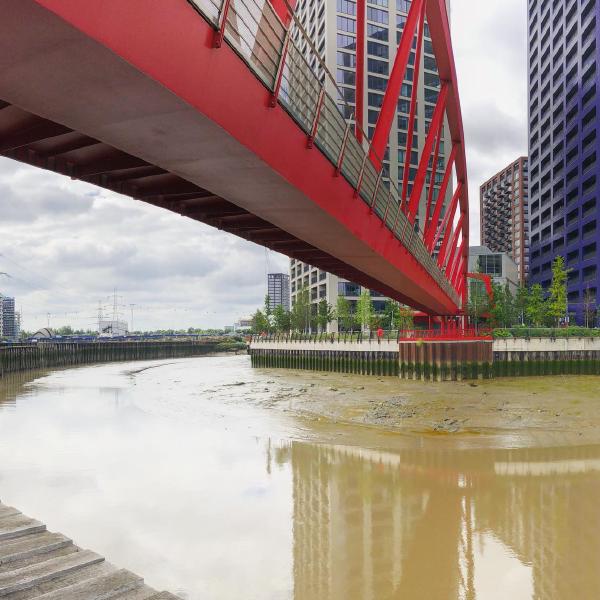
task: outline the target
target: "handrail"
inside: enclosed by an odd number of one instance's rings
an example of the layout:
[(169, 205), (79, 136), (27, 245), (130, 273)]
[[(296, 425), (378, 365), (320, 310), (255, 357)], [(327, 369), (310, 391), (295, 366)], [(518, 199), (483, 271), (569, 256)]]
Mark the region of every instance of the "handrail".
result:
[[(456, 306), (460, 306), (459, 295), (427, 249), (423, 240), (418, 236), (400, 206), (400, 194), (397, 186), (389, 179), (389, 190), (379, 183), (381, 175), (368, 157), (372, 154), (380, 165), (383, 161), (373, 149), (369, 137), (360, 124), (354, 124), (362, 136), (362, 143), (348, 133), (348, 121), (340, 111), (338, 104), (342, 104), (350, 115), (355, 110), (346, 100), (333, 76), (294, 11), (288, 0), (283, 0), (291, 17), (294, 30), (286, 26), (268, 1), (248, 0), (188, 0), (194, 7), (216, 30), (220, 27), (219, 18), (225, 5), (229, 7), (223, 25), (224, 40), (244, 61), (271, 93), (273, 97), (307, 134), (308, 146), (316, 145), (354, 189), (354, 195), (361, 198), (421, 265)], [(312, 69), (296, 38), (301, 38), (316, 60), (316, 66)], [(329, 85), (337, 95), (337, 99), (326, 90)], [(275, 30), (274, 23), (281, 27), (281, 35)], [(321, 71), (322, 80), (314, 70)], [(380, 203), (387, 207), (380, 210)]]

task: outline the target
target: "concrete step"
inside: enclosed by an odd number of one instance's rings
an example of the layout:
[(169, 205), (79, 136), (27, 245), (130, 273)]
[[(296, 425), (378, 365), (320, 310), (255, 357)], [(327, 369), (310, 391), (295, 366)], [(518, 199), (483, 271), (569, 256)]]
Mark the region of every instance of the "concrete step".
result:
[(43, 523), (20, 514), (0, 518), (0, 541), (3, 541), (20, 537), (31, 534), (38, 533), (45, 531), (46, 527)]
[(143, 579), (127, 570), (121, 569), (105, 575), (90, 579), (38, 596), (36, 600), (108, 600), (121, 597), (124, 594), (143, 587)]
[(72, 543), (70, 539), (60, 534), (45, 531), (45, 532), (29, 535), (4, 542), (0, 547), (0, 565), (5, 565), (17, 561), (39, 555), (43, 555), (56, 550), (67, 547)]
[(90, 565), (104, 561), (104, 558), (90, 551), (82, 550), (81, 551), (31, 565), (18, 569), (0, 574), (0, 597), (36, 586), (46, 581), (52, 580), (76, 571)]
[(2, 504), (0, 504), (0, 518), (1, 518), (14, 515), (21, 514), (16, 508)]
[(137, 590), (128, 592), (118, 596), (116, 600), (148, 600), (157, 594), (156, 590), (151, 588), (146, 585), (144, 585)]
[(145, 585), (138, 590), (118, 596), (115, 600), (181, 600), (179, 597), (167, 592), (163, 592), (157, 593), (155, 590)]
[(9, 595), (5, 600), (37, 600), (39, 596), (77, 584), (86, 581), (92, 580), (98, 577), (110, 574), (117, 570), (115, 566), (105, 561), (82, 568), (61, 577), (43, 582), (33, 587)]

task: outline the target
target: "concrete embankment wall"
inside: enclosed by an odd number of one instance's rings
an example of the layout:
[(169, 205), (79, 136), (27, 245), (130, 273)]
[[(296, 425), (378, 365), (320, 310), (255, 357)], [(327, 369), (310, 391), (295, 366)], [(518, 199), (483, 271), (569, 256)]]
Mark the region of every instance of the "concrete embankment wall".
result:
[(358, 342), (330, 341), (254, 340), (249, 347), (254, 367), (301, 369), (373, 375), (398, 376), (405, 379), (439, 381), (494, 378), (492, 377), (574, 374), (600, 374), (600, 338), (548, 338), (512, 339), (493, 340), (427, 341), (414, 340), (401, 342), (369, 340)]
[(385, 341), (341, 342), (270, 342), (266, 341), (251, 344), (250, 356), (254, 367), (302, 369), (308, 370), (386, 376), (399, 376), (398, 347), (396, 342)]
[(218, 343), (180, 342), (100, 342), (78, 343), (58, 343), (42, 342), (34, 345), (12, 346), (0, 348), (0, 376), (10, 373), (29, 370), (65, 367), (103, 362), (140, 360), (190, 357), (204, 355), (215, 351)]
[(506, 376), (526, 376), (572, 374), (581, 374), (600, 375), (600, 338), (543, 338), (517, 339), (510, 338), (494, 340), (494, 374), (499, 377)]

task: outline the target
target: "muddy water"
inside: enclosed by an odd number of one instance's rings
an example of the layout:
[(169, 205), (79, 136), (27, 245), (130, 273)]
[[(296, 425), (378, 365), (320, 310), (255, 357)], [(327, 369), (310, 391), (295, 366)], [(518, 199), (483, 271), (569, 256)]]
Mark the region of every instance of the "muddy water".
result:
[(0, 497), (122, 566), (144, 575), (152, 587), (171, 589), (187, 599), (293, 599), (297, 600), (412, 599), (594, 599), (600, 597), (600, 401), (596, 381), (588, 378), (505, 381), (473, 387), (467, 384), (425, 387), (396, 381), (298, 372), (251, 370), (246, 356), (105, 365), (3, 380), (0, 384)]

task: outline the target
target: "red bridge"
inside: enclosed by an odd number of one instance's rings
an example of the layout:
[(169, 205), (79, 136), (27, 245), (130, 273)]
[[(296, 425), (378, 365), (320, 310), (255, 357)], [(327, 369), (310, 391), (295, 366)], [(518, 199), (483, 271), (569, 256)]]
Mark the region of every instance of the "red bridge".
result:
[[(466, 292), (469, 216), (462, 123), (445, 1), (441, 0), (413, 0), (371, 144), (360, 128), (350, 128), (337, 106), (335, 82), (317, 59), (317, 69), (309, 67), (306, 54), (317, 53), (292, 11), (291, 0), (0, 0), (0, 154), (106, 188), (203, 222), (377, 290), (429, 314), (454, 315), (461, 312)], [(382, 161), (412, 45), (420, 56), (425, 22), (429, 28), (442, 85), (410, 193), (406, 178), (397, 189), (383, 181)], [(446, 122), (453, 143), (436, 200), (433, 190), (441, 133)], [(358, 86), (362, 80), (366, 0), (358, 0)], [(426, 202), (426, 222), (416, 224), (416, 214)], [(408, 131), (416, 116), (416, 94), (414, 90)], [(361, 99), (356, 106), (357, 123), (362, 122)], [(413, 90), (420, 73), (415, 69)]]

